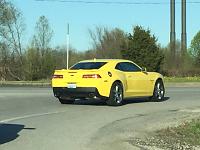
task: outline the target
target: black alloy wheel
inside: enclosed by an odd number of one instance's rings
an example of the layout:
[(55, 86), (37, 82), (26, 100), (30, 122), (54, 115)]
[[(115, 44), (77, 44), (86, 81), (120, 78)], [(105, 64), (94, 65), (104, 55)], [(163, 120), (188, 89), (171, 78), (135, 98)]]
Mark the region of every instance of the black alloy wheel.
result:
[(123, 101), (123, 87), (121, 83), (119, 82), (114, 82), (112, 86), (110, 91), (110, 95), (107, 101), (106, 102), (108, 105), (113, 106), (121, 106)]
[(157, 80), (155, 84), (154, 89), (153, 96), (149, 98), (153, 101), (159, 101), (157, 102), (162, 101), (163, 101), (165, 93), (165, 90), (164, 85), (162, 80)]

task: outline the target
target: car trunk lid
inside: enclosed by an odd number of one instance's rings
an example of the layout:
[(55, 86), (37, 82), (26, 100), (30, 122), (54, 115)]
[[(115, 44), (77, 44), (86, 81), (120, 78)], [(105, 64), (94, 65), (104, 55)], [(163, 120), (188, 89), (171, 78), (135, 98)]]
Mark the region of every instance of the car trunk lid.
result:
[[(94, 74), (95, 75), (98, 75), (98, 71), (97, 69), (87, 70), (81, 70), (83, 69), (75, 70), (69, 70), (64, 69), (60, 70), (56, 70), (54, 74), (54, 76), (62, 76), (62, 78), (59, 78), (66, 83), (77, 83), (81, 82), (83, 78), (91, 78), (89, 77), (95, 78)], [(97, 77), (98, 79), (98, 76)]]

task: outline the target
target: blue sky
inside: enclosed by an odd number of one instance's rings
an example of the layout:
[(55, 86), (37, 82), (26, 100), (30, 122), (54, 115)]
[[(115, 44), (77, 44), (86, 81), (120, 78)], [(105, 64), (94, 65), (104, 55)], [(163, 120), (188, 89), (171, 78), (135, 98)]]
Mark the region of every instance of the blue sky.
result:
[[(38, 19), (41, 15), (45, 15), (49, 20), (51, 26), (54, 31), (54, 36), (52, 40), (52, 46), (62, 45), (66, 45), (67, 23), (71, 24), (70, 25), (70, 42), (71, 46), (78, 50), (86, 50), (91, 48), (91, 40), (87, 29), (93, 29), (97, 26), (104, 26), (109, 28), (113, 28), (117, 27), (123, 30), (128, 33), (132, 32), (133, 25), (142, 25), (143, 27), (151, 29), (152, 33), (158, 38), (158, 42), (163, 46), (167, 45), (169, 41), (170, 22), (169, 21), (170, 17), (169, 10), (170, 4), (154, 5), (120, 5), (114, 4), (110, 5), (106, 4), (90, 4), (74, 3), (52, 2), (41, 2), (33, 0), (13, 0), (14, 4), (20, 9), (23, 14), (26, 26), (25, 36), (24, 41), (26, 45), (29, 43), (34, 32), (35, 24)], [(200, 4), (187, 4), (187, 31), (188, 47), (193, 37), (200, 29), (200, 25), (199, 18), (198, 14), (200, 9)], [(176, 35), (177, 39), (181, 39), (181, 8), (180, 4), (176, 4)], [(171, 0), (120, 0), (123, 2), (168, 2)], [(107, 1), (115, 1), (113, 0), (107, 0)], [(106, 0), (101, 0), (102, 1), (106, 1)]]

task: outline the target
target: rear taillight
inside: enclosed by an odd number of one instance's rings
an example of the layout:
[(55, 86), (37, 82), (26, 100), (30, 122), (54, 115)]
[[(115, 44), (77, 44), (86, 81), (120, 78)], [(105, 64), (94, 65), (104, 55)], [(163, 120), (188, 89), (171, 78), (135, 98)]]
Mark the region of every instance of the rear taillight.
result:
[(95, 79), (100, 78), (102, 77), (98, 74), (86, 74), (81, 77), (83, 78), (97, 78)]
[(54, 79), (58, 79), (63, 78), (63, 75), (58, 75), (54, 74), (52, 78)]

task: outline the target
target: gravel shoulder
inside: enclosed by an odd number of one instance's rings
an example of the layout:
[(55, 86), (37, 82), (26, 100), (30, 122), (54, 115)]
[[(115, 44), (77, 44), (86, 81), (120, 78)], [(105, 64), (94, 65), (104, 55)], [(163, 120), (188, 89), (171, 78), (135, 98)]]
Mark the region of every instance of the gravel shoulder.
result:
[[(133, 145), (133, 146), (141, 149), (154, 150), (170, 150), (174, 149), (179, 150), (196, 150), (200, 149), (200, 146), (198, 141), (199, 139), (199, 127), (196, 127), (196, 129), (192, 129), (195, 126), (192, 125), (198, 125), (198, 123), (195, 124), (194, 121), (199, 119), (200, 115), (199, 113), (189, 112), (185, 112), (182, 114), (183, 111), (176, 113), (172, 115), (173, 117), (162, 122), (163, 121), (157, 122), (159, 123), (148, 125), (154, 128), (146, 128), (146, 130), (144, 136), (140, 136), (132, 137), (128, 140), (127, 140), (129, 144)], [(193, 130), (193, 133), (191, 133), (192, 131)]]

